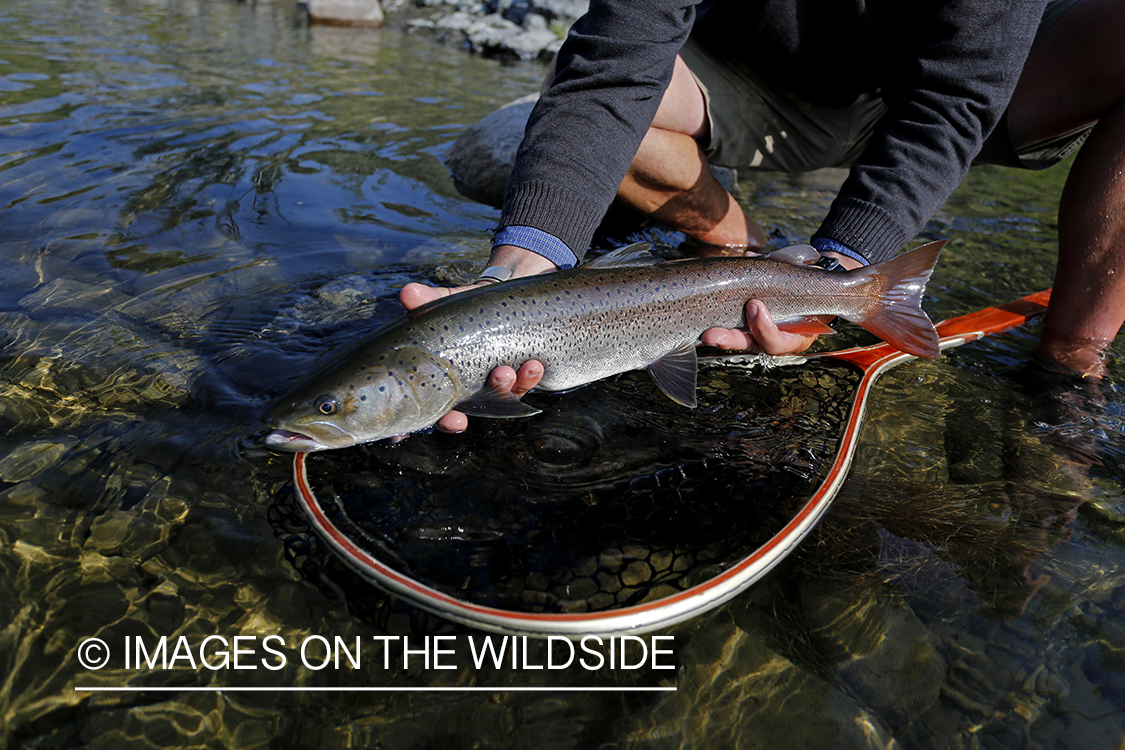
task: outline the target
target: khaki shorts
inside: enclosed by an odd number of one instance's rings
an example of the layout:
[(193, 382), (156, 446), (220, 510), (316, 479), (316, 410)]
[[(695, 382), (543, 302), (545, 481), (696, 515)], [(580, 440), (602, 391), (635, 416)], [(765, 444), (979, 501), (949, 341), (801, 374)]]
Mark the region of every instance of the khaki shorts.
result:
[[(801, 173), (825, 167), (850, 167), (863, 150), (881, 117), (888, 111), (879, 97), (843, 109), (814, 105), (761, 79), (746, 65), (702, 48), (693, 38), (680, 52), (703, 92), (711, 125), (710, 141), (700, 144), (711, 163), (727, 167)], [(1016, 151), (1011, 141), (1006, 113), (991, 136), (987, 139), (974, 164), (995, 164), (1039, 170), (1057, 163), (1082, 145), (1093, 126)], [(1041, 35), (1079, 0), (1053, 0), (1048, 5), (1037, 34)]]

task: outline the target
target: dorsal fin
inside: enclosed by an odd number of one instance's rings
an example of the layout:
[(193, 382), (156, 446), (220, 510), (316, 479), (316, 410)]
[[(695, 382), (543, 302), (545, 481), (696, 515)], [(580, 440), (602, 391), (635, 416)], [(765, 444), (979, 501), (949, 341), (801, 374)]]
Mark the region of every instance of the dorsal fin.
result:
[(784, 247), (773, 251), (762, 257), (797, 265), (806, 265), (815, 262), (820, 258), (820, 254), (813, 246), (806, 244), (800, 244)]
[(640, 242), (621, 248), (617, 249), (584, 263), (585, 268), (608, 268), (630, 266), (645, 266), (654, 265), (664, 261), (651, 253), (651, 244), (646, 242)]

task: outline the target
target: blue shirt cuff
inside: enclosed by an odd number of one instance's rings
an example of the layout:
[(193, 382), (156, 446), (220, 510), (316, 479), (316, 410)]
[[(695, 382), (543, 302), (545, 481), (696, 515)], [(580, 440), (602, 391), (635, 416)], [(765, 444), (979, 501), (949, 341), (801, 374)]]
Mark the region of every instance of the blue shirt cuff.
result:
[(844, 244), (832, 239), (825, 237), (816, 237), (811, 240), (811, 244), (819, 253), (831, 252), (835, 252), (853, 259), (866, 266), (871, 263), (862, 255)]
[(493, 240), (493, 248), (502, 245), (511, 245), (523, 248), (540, 255), (553, 263), (562, 270), (573, 268), (578, 264), (578, 258), (562, 240), (544, 231), (528, 226), (507, 226), (497, 232)]

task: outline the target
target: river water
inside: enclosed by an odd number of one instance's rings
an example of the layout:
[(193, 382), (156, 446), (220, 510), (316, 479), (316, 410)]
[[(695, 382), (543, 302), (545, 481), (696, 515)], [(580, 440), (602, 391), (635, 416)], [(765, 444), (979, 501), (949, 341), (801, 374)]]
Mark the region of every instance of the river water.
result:
[[(317, 542), (291, 501), (290, 459), (263, 451), (260, 415), (269, 403), (349, 342), (397, 314), (396, 290), (409, 280), (448, 282), (467, 278), (484, 261), (496, 210), (459, 195), (442, 161), (459, 132), (494, 108), (537, 88), (541, 64), (498, 62), (392, 28), (377, 31), (306, 27), (287, 3), (48, 0), (0, 8), (0, 747), (331, 747), (704, 747), (1117, 748), (1125, 741), (1125, 459), (1122, 343), (1111, 352), (1107, 382), (1077, 389), (1020, 374), (1037, 332), (1034, 325), (891, 370), (876, 387), (853, 472), (830, 516), (786, 563), (742, 597), (665, 631), (660, 665), (544, 668), (543, 644), (532, 641), (514, 664), (476, 665), (469, 656), (484, 634), (449, 624), (359, 582)], [(935, 320), (1010, 300), (1050, 285), (1063, 166), (1038, 174), (976, 170), (925, 231), (952, 240), (924, 302)], [(480, 480), (470, 469), (544, 444), (554, 467), (514, 463), (556, 481), (579, 460), (596, 467), (603, 487), (645, 469), (663, 433), (607, 430), (625, 394), (652, 386), (627, 377), (603, 389), (555, 397), (556, 410), (576, 420), (527, 444), (519, 428), (478, 424), (468, 437), (415, 436), (383, 467), (399, 494), (455, 492)], [(805, 237), (826, 209), (840, 173), (742, 177), (737, 194), (781, 243)], [(602, 241), (677, 241), (656, 229), (636, 229)], [(361, 645), (355, 662), (326, 660), (323, 644)], [(436, 636), (451, 636), (448, 657), (425, 650)], [(867, 339), (850, 329), (834, 345)], [(99, 670), (97, 643), (111, 656)]]

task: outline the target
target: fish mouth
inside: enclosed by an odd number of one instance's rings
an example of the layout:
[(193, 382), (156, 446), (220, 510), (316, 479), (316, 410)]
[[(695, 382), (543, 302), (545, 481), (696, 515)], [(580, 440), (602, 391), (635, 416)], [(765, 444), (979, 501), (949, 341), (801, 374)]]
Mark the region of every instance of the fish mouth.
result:
[(327, 449), (329, 447), (305, 434), (283, 429), (275, 429), (265, 437), (264, 442), (267, 448), (289, 452), (309, 452)]

